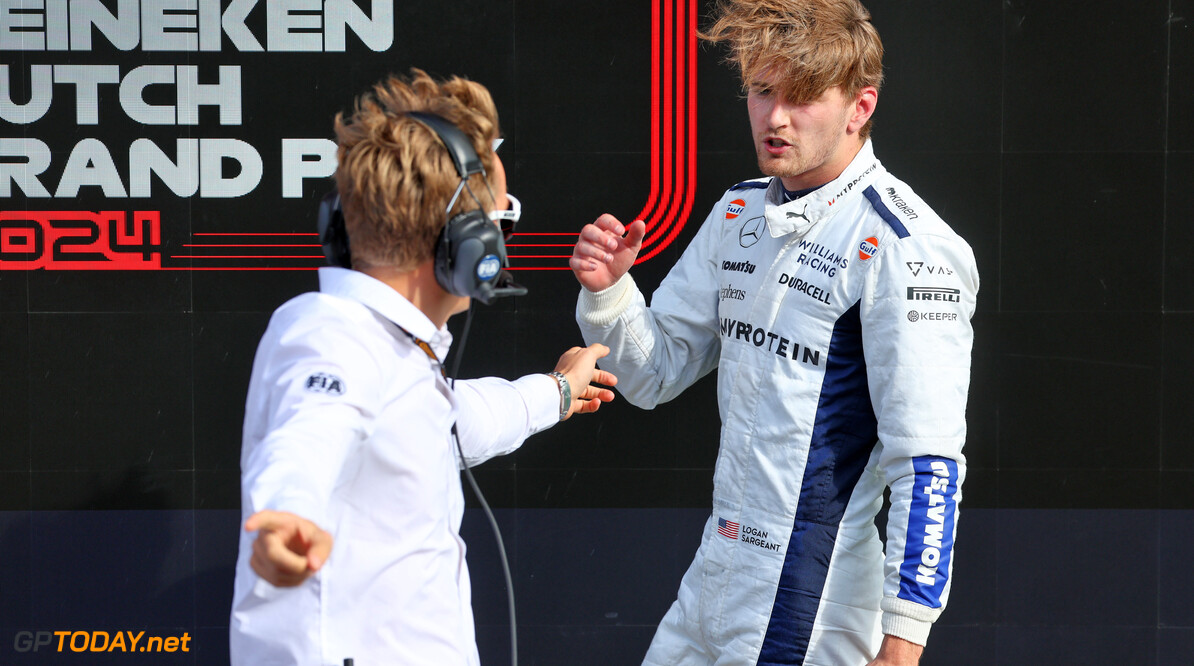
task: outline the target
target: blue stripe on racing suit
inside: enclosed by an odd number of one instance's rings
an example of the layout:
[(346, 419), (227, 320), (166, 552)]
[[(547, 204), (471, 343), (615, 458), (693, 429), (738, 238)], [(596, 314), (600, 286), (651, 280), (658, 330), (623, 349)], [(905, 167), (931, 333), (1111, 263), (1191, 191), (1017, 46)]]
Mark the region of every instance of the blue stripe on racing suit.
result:
[(875, 210), (880, 216), (896, 233), (899, 238), (906, 238), (910, 236), (910, 233), (902, 223), (887, 207), (883, 202), (880, 196), (873, 186), (868, 186), (863, 192), (864, 195), (872, 205)]
[(900, 571), (900, 590), (897, 597), (933, 608), (941, 607), (941, 598), (948, 576), (956, 515), (956, 501), (958, 470), (956, 461), (938, 457), (920, 457), (913, 460), (915, 478), (909, 515), (904, 558)]
[(837, 320), (831, 339), (823, 382), (795, 519), (768, 626), (757, 664), (802, 664), (805, 657), (827, 575), (839, 525), (854, 489), (865, 468), (877, 438), (877, 425), (869, 393), (862, 343), (860, 305), (856, 303)]

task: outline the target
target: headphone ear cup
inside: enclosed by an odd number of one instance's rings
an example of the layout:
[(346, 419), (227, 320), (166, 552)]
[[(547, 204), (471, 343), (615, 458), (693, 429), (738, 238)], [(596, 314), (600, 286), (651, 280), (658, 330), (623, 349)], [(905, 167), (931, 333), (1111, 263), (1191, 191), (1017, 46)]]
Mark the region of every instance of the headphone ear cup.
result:
[(449, 219), (437, 244), (435, 256), (435, 276), (441, 287), (455, 295), (476, 298), (487, 304), (493, 299), (492, 288), (506, 262), (506, 250), (500, 230), (479, 209), (457, 214)]

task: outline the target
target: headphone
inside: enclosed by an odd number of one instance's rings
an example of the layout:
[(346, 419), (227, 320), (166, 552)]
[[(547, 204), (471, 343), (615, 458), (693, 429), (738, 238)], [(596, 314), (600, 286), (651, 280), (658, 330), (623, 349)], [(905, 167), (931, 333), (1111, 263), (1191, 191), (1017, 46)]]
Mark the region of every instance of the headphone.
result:
[[(437, 283), (448, 293), (477, 299), (488, 306), (496, 297), (526, 295), (527, 289), (515, 283), (507, 270), (508, 258), (503, 233), (479, 208), (456, 214), (447, 220), (434, 248), (434, 273)], [(467, 190), (480, 207), (480, 202), (467, 183), (472, 175), (485, 173), (482, 163), (466, 136), (454, 125), (440, 116), (422, 112), (407, 112), (407, 115), (433, 130), (447, 150), (461, 180), (445, 211), (445, 215), (451, 210), (463, 190)], [(324, 253), (330, 265), (351, 268), (351, 254), (338, 191), (334, 190), (323, 197), (319, 208), (318, 230)]]

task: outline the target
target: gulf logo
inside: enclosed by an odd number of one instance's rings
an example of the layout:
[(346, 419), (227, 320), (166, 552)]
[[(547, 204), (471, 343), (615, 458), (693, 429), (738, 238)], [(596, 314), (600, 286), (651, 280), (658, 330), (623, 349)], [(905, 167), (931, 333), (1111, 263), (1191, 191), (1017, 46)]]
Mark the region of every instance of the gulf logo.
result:
[(745, 201), (741, 199), (732, 200), (728, 205), (725, 215), (725, 220), (732, 220), (738, 217), (743, 211), (745, 207)]
[(878, 241), (876, 237), (869, 237), (859, 244), (859, 258), (864, 261), (869, 259), (878, 251)]

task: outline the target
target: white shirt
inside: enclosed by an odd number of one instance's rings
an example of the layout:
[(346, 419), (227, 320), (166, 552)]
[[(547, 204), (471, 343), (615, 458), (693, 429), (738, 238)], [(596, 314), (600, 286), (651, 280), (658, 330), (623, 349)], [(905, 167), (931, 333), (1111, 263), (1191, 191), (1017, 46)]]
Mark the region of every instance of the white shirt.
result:
[(559, 394), (555, 379), (541, 374), (510, 381), (494, 378), (460, 381), (451, 390), (436, 363), (409, 336), (427, 341), (442, 360), (452, 338), (392, 288), (360, 272), (336, 268), (320, 269), (320, 291), (299, 295), (276, 310), (256, 352), (246, 407), (242, 455), (242, 520), (263, 509), (291, 512), (309, 519), (334, 535), (333, 553), (320, 572), (297, 588), (277, 588), (260, 579), (248, 566), (255, 534), (241, 533), (230, 630), (230, 646), (233, 665), (308, 664), (340, 666), (348, 656), (361, 665), (426, 664), (478, 664), (464, 545), (458, 534), (464, 507), (452, 423), (457, 421), (462, 449), (470, 466), (516, 449), (528, 436), (558, 422)]

